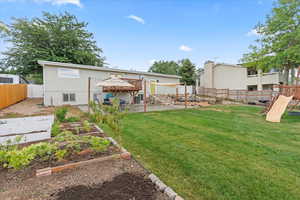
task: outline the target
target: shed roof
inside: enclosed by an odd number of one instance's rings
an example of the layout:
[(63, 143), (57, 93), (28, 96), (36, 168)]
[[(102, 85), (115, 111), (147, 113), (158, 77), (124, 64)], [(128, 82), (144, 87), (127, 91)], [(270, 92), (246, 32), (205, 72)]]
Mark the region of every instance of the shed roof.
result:
[(145, 75), (160, 77), (173, 78), (179, 79), (182, 77), (175, 75), (161, 74), (159, 73), (145, 72), (128, 70), (116, 69), (105, 67), (92, 66), (88, 65), (76, 64), (68, 63), (56, 62), (39, 60), (38, 63), (39, 64), (42, 66), (48, 65), (46, 66), (61, 67), (74, 68), (83, 69), (100, 71), (115, 72), (132, 74)]

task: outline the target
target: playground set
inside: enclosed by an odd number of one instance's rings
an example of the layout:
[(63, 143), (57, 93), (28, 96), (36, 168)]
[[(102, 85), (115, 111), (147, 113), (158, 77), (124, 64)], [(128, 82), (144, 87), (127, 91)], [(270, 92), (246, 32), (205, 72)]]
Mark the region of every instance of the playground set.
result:
[(291, 111), (295, 109), (300, 103), (300, 89), (299, 82), (300, 72), (300, 68), (299, 66), (295, 85), (278, 85), (279, 91), (272, 99), (270, 103), (263, 112), (268, 116), (266, 116), (266, 120), (272, 122), (280, 122), (282, 116), (287, 108), (289, 107), (289, 111)]

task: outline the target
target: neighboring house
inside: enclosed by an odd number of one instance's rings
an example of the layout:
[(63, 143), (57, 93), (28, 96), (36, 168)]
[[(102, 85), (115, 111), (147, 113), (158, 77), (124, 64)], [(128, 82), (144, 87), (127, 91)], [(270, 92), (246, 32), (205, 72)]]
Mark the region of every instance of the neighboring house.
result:
[(28, 81), (18, 75), (8, 74), (1, 74), (0, 72), (0, 84), (17, 84), (24, 83), (24, 84), (28, 83)]
[(18, 75), (6, 74), (0, 74), (0, 84), (19, 84), (20, 79)]
[[(108, 78), (112, 75), (119, 75), (124, 79), (128, 80), (128, 82), (132, 81), (136, 81), (140, 84), (141, 90), (140, 89), (136, 95), (138, 95), (142, 101), (144, 92), (142, 83), (146, 80), (147, 84), (147, 88), (146, 89), (147, 95), (161, 93), (157, 87), (156, 89), (155, 84), (149, 84), (151, 83), (179, 83), (180, 79), (180, 76), (154, 73), (133, 71), (116, 69), (104, 67), (100, 67), (84, 65), (65, 63), (45, 61), (37, 61), (43, 68), (44, 99), (44, 105), (49, 106), (53, 105), (54, 106), (67, 104), (74, 105), (83, 105), (88, 103), (88, 81), (90, 77), (90, 98), (91, 100), (96, 97), (98, 99), (103, 99), (106, 94), (110, 92), (106, 91), (103, 91), (101, 87), (96, 86), (97, 82)], [(124, 92), (120, 94), (120, 98), (124, 100), (128, 103), (130, 102), (132, 98), (129, 93)], [(170, 87), (167, 91), (163, 90), (165, 94), (176, 94), (176, 88)]]
[(242, 90), (268, 90), (273, 88), (273, 86), (282, 83), (282, 78), (281, 73), (277, 72), (263, 73), (259, 70), (258, 72), (254, 70), (250, 70), (247, 68), (240, 65), (227, 64), (223, 63), (215, 63), (211, 61), (207, 61), (204, 66), (204, 69), (200, 70), (197, 82), (197, 86), (200, 87), (221, 89)]

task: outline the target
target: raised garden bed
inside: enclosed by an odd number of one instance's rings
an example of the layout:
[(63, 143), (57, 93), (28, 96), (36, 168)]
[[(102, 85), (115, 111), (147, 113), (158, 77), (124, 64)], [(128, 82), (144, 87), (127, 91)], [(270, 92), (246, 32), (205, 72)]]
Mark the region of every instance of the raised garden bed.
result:
[(109, 160), (102, 162), (94, 163), (70, 170), (65, 171), (51, 175), (52, 176), (32, 177), (26, 176), (27, 169), (21, 170), (22, 174), (10, 174), (10, 177), (0, 175), (0, 183), (1, 187), (0, 194), (0, 199), (7, 199), (26, 200), (30, 199), (43, 200), (62, 200), (66, 199), (83, 200), (89, 199), (90, 200), (112, 200), (116, 199), (121, 200), (138, 199), (145, 200), (169, 200), (168, 196), (157, 190), (155, 186), (147, 177), (149, 174), (137, 163), (133, 160), (125, 160), (117, 159), (115, 160)]
[[(33, 175), (38, 169), (48, 168), (70, 164), (113, 155), (119, 155), (122, 151), (119, 147), (113, 144), (110, 140), (106, 138), (105, 134), (101, 132), (99, 128), (93, 124), (84, 125), (82, 122), (77, 123), (64, 123), (60, 125), (60, 133), (43, 143), (37, 143), (30, 145), (17, 145), (13, 147), (8, 146), (6, 151), (6, 147), (2, 145), (2, 153), (0, 147), (0, 177), (2, 173), (19, 173), (10, 168), (20, 169), (21, 168), (25, 168), (26, 173)], [(19, 157), (14, 156), (14, 154), (18, 154), (24, 161), (20, 161), (20, 164), (16, 162)], [(11, 155), (5, 163), (5, 158), (6, 154)], [(25, 166), (24, 162), (29, 162)], [(34, 155), (34, 158), (29, 157)]]
[[(60, 126), (61, 129), (64, 130), (70, 131), (74, 133), (75, 134), (81, 135), (84, 134), (88, 134), (92, 135), (94, 134), (100, 136), (105, 137), (105, 134), (101, 133), (98, 128), (97, 128), (95, 124), (90, 124), (90, 127), (84, 127), (84, 122), (71, 122), (67, 123), (61, 123)], [(90, 130), (85, 130), (88, 129)]]

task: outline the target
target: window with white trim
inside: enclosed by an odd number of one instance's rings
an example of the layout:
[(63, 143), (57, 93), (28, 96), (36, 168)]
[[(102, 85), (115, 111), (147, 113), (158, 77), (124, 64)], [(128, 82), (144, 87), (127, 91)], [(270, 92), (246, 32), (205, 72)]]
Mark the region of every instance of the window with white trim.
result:
[(64, 93), (62, 94), (63, 102), (75, 102), (76, 101), (76, 97), (75, 93)]

